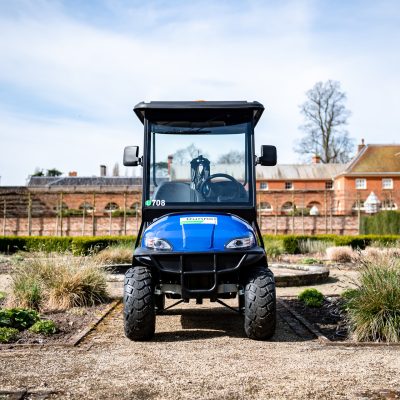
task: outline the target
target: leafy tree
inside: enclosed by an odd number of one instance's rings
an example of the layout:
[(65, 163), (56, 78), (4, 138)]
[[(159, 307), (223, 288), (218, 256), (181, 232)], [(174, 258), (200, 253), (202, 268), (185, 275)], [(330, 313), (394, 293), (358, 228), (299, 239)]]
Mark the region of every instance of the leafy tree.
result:
[(50, 169), (48, 169), (47, 172), (46, 176), (50, 177), (54, 177), (61, 176), (62, 174), (62, 172), (54, 168)]
[(33, 174), (31, 175), (34, 176), (38, 176), (36, 177), (44, 176), (44, 174), (43, 170), (38, 168), (39, 167), (36, 167)]
[(354, 144), (345, 128), (347, 124), (347, 120), (351, 113), (345, 106), (346, 94), (340, 89), (340, 82), (329, 80), (326, 82), (319, 82), (315, 84), (313, 88), (306, 93), (307, 99), (300, 107), (301, 111), (305, 119), (305, 123), (300, 128), (304, 131), (305, 135), (295, 148), (296, 152), (304, 156), (318, 155), (323, 163), (348, 162), (351, 158), (351, 154)]
[(231, 151), (227, 153), (220, 156), (218, 160), (218, 163), (223, 164), (236, 164), (241, 163), (244, 161), (245, 153), (243, 152), (238, 151), (234, 150), (231, 150)]

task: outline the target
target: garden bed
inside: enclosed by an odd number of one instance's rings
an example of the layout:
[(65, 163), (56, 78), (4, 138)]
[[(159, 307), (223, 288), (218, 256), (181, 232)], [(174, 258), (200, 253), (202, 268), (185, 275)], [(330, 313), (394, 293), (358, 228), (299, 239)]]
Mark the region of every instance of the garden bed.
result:
[(0, 349), (13, 347), (16, 345), (71, 345), (73, 346), (79, 343), (87, 333), (91, 331), (115, 306), (119, 301), (109, 301), (111, 302), (89, 307), (75, 307), (65, 311), (58, 311), (44, 312), (40, 314), (42, 320), (51, 320), (57, 325), (57, 332), (49, 335), (32, 333), (28, 330), (20, 331), (16, 340), (6, 344), (0, 344)]
[(348, 340), (348, 331), (345, 319), (345, 314), (341, 309), (343, 301), (340, 297), (334, 296), (325, 297), (322, 307), (309, 307), (299, 300), (295, 298), (285, 298), (284, 301), (289, 307), (291, 309), (301, 316), (307, 321), (315, 326), (315, 328), (319, 331), (331, 341), (343, 341)]

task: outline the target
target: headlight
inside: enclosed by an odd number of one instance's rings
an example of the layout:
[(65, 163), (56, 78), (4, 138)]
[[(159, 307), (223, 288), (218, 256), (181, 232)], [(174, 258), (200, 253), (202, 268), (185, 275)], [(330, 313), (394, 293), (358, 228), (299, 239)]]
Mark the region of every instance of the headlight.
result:
[(148, 248), (156, 250), (172, 250), (172, 246), (165, 240), (153, 237), (146, 237), (145, 242), (145, 246)]
[(250, 236), (239, 238), (237, 238), (230, 241), (226, 246), (226, 248), (231, 249), (241, 249), (250, 248), (254, 246), (255, 244), (255, 239), (253, 235), (248, 235)]

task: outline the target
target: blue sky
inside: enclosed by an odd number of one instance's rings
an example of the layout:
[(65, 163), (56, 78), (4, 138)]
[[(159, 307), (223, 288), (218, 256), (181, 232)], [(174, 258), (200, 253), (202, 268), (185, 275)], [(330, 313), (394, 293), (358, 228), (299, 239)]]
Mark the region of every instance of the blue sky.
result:
[[(347, 107), (353, 112), (347, 129), (357, 144), (363, 137), (367, 143), (399, 143), (400, 121), (398, 117), (400, 78), (400, 1), (255, 1), (245, 0), (215, 1), (201, 0), (195, 1), (59, 0), (0, 0), (0, 185), (23, 185), (35, 168), (57, 168), (65, 173), (76, 170), (80, 176), (98, 175), (100, 163), (111, 167), (120, 161), (124, 145), (142, 144), (142, 126), (132, 112), (133, 105), (143, 100), (258, 100), (267, 108), (257, 129), (257, 144), (272, 144), (277, 145), (280, 163), (299, 162), (298, 155), (293, 152), (294, 143), (303, 136), (298, 127), (303, 123), (298, 107), (305, 99), (305, 92), (318, 81), (331, 79), (338, 80), (347, 94)], [(120, 168), (122, 174), (134, 172)]]

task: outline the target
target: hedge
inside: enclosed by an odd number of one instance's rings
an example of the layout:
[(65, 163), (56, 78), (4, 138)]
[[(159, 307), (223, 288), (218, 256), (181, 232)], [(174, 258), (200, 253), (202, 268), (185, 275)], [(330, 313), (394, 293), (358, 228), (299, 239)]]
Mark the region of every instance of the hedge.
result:
[(136, 238), (135, 236), (128, 236), (118, 237), (110, 236), (88, 237), (60, 237), (38, 236), (0, 236), (0, 252), (11, 254), (20, 251), (37, 251), (54, 252), (71, 251), (76, 255), (81, 254), (86, 255), (100, 250), (110, 245), (117, 244), (129, 244), (134, 245)]
[(360, 229), (361, 233), (366, 234), (383, 234), (400, 235), (400, 211), (387, 211), (381, 211), (375, 215), (369, 216), (362, 216), (361, 220)]
[(344, 236), (329, 234), (319, 235), (263, 235), (264, 241), (273, 240), (282, 240), (285, 253), (292, 254), (300, 254), (300, 248), (299, 243), (305, 240), (324, 241), (333, 242), (335, 246), (350, 246), (354, 249), (364, 249), (373, 242), (379, 242), (383, 245), (394, 244), (398, 241), (400, 241), (400, 235), (368, 235), (348, 236)]

